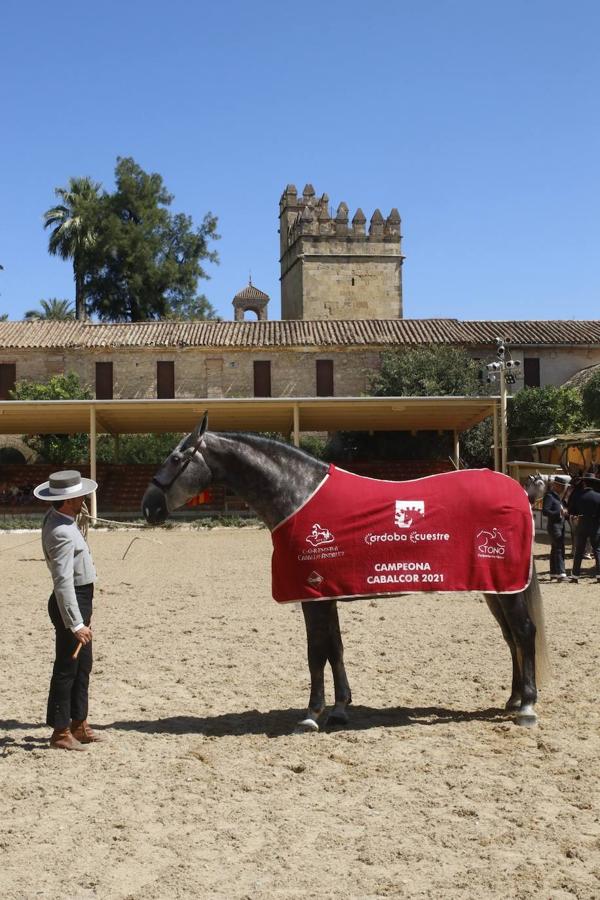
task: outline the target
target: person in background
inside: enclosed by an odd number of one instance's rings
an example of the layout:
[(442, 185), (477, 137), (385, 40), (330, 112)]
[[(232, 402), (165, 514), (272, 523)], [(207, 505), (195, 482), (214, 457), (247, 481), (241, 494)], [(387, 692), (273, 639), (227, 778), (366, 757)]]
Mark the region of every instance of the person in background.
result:
[(547, 531), (551, 541), (550, 564), (550, 578), (562, 582), (569, 581), (565, 567), (565, 518), (569, 515), (562, 501), (564, 495), (570, 481), (570, 475), (556, 475), (551, 478), (548, 489), (543, 500), (542, 513), (547, 519)]
[(578, 516), (575, 541), (573, 567), (573, 575), (577, 577), (581, 574), (581, 563), (584, 556), (586, 545), (589, 539), (595, 563), (595, 572), (596, 580), (600, 583), (600, 478), (588, 474), (583, 477), (583, 491), (577, 496), (573, 505), (574, 514)]
[(52, 576), (54, 589), (48, 602), (48, 612), (55, 630), (55, 658), (48, 699), (46, 723), (54, 729), (49, 743), (52, 749), (85, 750), (84, 745), (104, 739), (91, 729), (87, 721), (89, 682), (93, 659), (91, 622), (94, 587), (96, 573), (89, 548), (75, 521), (86, 496), (96, 490), (98, 484), (91, 479), (83, 478), (78, 471), (71, 470), (53, 473), (48, 481), (36, 487), (34, 493), (38, 499), (52, 503), (42, 524), (42, 544), (45, 560)]
[[(578, 499), (584, 491), (583, 473), (573, 477), (567, 493), (566, 503), (569, 516), (569, 523), (571, 534), (571, 556), (574, 557), (576, 542), (576, 537), (578, 522), (578, 517), (575, 511)], [(592, 555), (587, 550), (587, 544), (583, 559), (592, 559)]]

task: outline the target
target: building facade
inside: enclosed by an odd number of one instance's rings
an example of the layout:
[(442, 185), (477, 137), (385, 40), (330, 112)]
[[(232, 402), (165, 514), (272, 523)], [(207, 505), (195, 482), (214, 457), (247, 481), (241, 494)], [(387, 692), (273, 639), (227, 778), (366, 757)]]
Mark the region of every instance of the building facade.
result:
[(560, 385), (584, 368), (600, 363), (600, 321), (516, 322), (396, 319), (391, 320), (207, 322), (188, 323), (160, 322), (103, 325), (86, 322), (0, 322), (0, 400), (7, 399), (17, 380), (45, 381), (53, 375), (74, 372), (98, 399), (261, 397), (357, 396), (368, 394), (372, 373), (378, 369), (383, 351), (422, 345), (449, 345), (462, 347), (482, 364), (495, 358), (496, 338), (502, 337), (520, 362), (524, 378), (516, 386)]
[[(306, 185), (300, 197), (294, 185), (286, 186), (279, 207), (282, 320), (268, 320), (268, 296), (250, 283), (233, 298), (234, 321), (178, 322), (171, 321), (97, 325), (88, 321), (44, 321), (0, 322), (0, 401), (8, 399), (18, 380), (45, 381), (53, 375), (74, 372), (97, 399), (359, 396), (369, 393), (371, 378), (386, 350), (424, 345), (461, 347), (483, 364), (495, 358), (497, 338), (503, 338), (520, 364), (523, 378), (515, 387), (560, 385), (588, 366), (600, 364), (600, 321), (463, 321), (456, 319), (404, 319), (402, 307), (402, 263), (400, 217), (396, 208), (384, 219), (378, 209), (373, 213), (367, 233), (365, 216), (359, 208), (349, 224), (348, 206), (341, 202), (334, 217), (326, 193), (317, 199), (313, 185)], [(246, 312), (256, 316), (256, 321), (245, 321)]]

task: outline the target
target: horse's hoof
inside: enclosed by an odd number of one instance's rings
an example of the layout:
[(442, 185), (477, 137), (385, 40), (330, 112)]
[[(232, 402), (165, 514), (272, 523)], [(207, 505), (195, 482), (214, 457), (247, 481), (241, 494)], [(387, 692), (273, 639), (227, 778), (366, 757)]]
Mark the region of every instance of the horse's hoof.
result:
[(294, 734), (300, 734), (319, 731), (319, 725), (314, 719), (310, 718), (306, 718), (298, 722), (294, 730)]
[(344, 712), (337, 713), (333, 712), (327, 717), (327, 726), (347, 726), (349, 719), (348, 715)]
[(521, 707), (516, 711), (515, 720), (517, 725), (525, 727), (531, 727), (537, 725), (537, 716), (532, 705), (530, 704)]
[(510, 697), (507, 701), (505, 705), (505, 710), (510, 711), (515, 711), (521, 709), (521, 698), (518, 694)]

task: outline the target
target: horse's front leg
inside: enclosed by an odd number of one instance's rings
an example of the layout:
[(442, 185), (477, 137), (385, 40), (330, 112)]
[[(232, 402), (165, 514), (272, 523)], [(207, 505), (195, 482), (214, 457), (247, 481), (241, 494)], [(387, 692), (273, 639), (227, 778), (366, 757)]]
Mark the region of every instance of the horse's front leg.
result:
[(516, 645), (521, 682), (520, 687), (521, 705), (516, 711), (516, 720), (519, 725), (534, 725), (537, 721), (537, 715), (534, 709), (537, 698), (537, 692), (535, 670), (535, 643), (536, 627), (530, 616), (524, 595), (521, 593), (513, 595), (500, 595), (499, 600), (505, 617)]
[(335, 696), (335, 705), (329, 717), (330, 722), (340, 724), (346, 724), (348, 720), (347, 707), (352, 701), (351, 692), (346, 673), (343, 654), (343, 644), (341, 636), (337, 606), (337, 601), (332, 601), (330, 609), (329, 626), (329, 646), (328, 657), (333, 673)]
[(297, 731), (317, 731), (319, 727), (318, 720), (325, 710), (324, 670), (328, 657), (331, 607), (334, 601), (309, 601), (301, 604), (305, 622), (307, 635), (307, 652), (311, 683), (311, 689), (308, 707), (305, 717), (298, 724)]

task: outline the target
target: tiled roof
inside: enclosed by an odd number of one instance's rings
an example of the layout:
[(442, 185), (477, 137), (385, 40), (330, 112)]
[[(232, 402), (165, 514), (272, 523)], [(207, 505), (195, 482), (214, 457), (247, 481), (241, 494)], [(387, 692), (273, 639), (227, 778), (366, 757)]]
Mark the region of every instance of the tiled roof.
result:
[(34, 321), (0, 322), (0, 350), (35, 349), (119, 348), (170, 347), (242, 348), (347, 347), (387, 347), (422, 344), (450, 344), (468, 347), (493, 346), (499, 336), (512, 346), (531, 347), (547, 346), (600, 345), (600, 320), (496, 321), (463, 321), (456, 319), (375, 319), (371, 320), (279, 320), (243, 322), (225, 321), (174, 322), (170, 321), (110, 324), (96, 324), (75, 321), (55, 322)]
[(563, 383), (563, 387), (574, 387), (583, 388), (600, 370), (600, 364), (596, 364), (582, 369), (571, 376), (568, 380)]
[(234, 300), (241, 300), (245, 301), (252, 300), (270, 300), (269, 295), (256, 288), (254, 285), (250, 284), (235, 295)]

